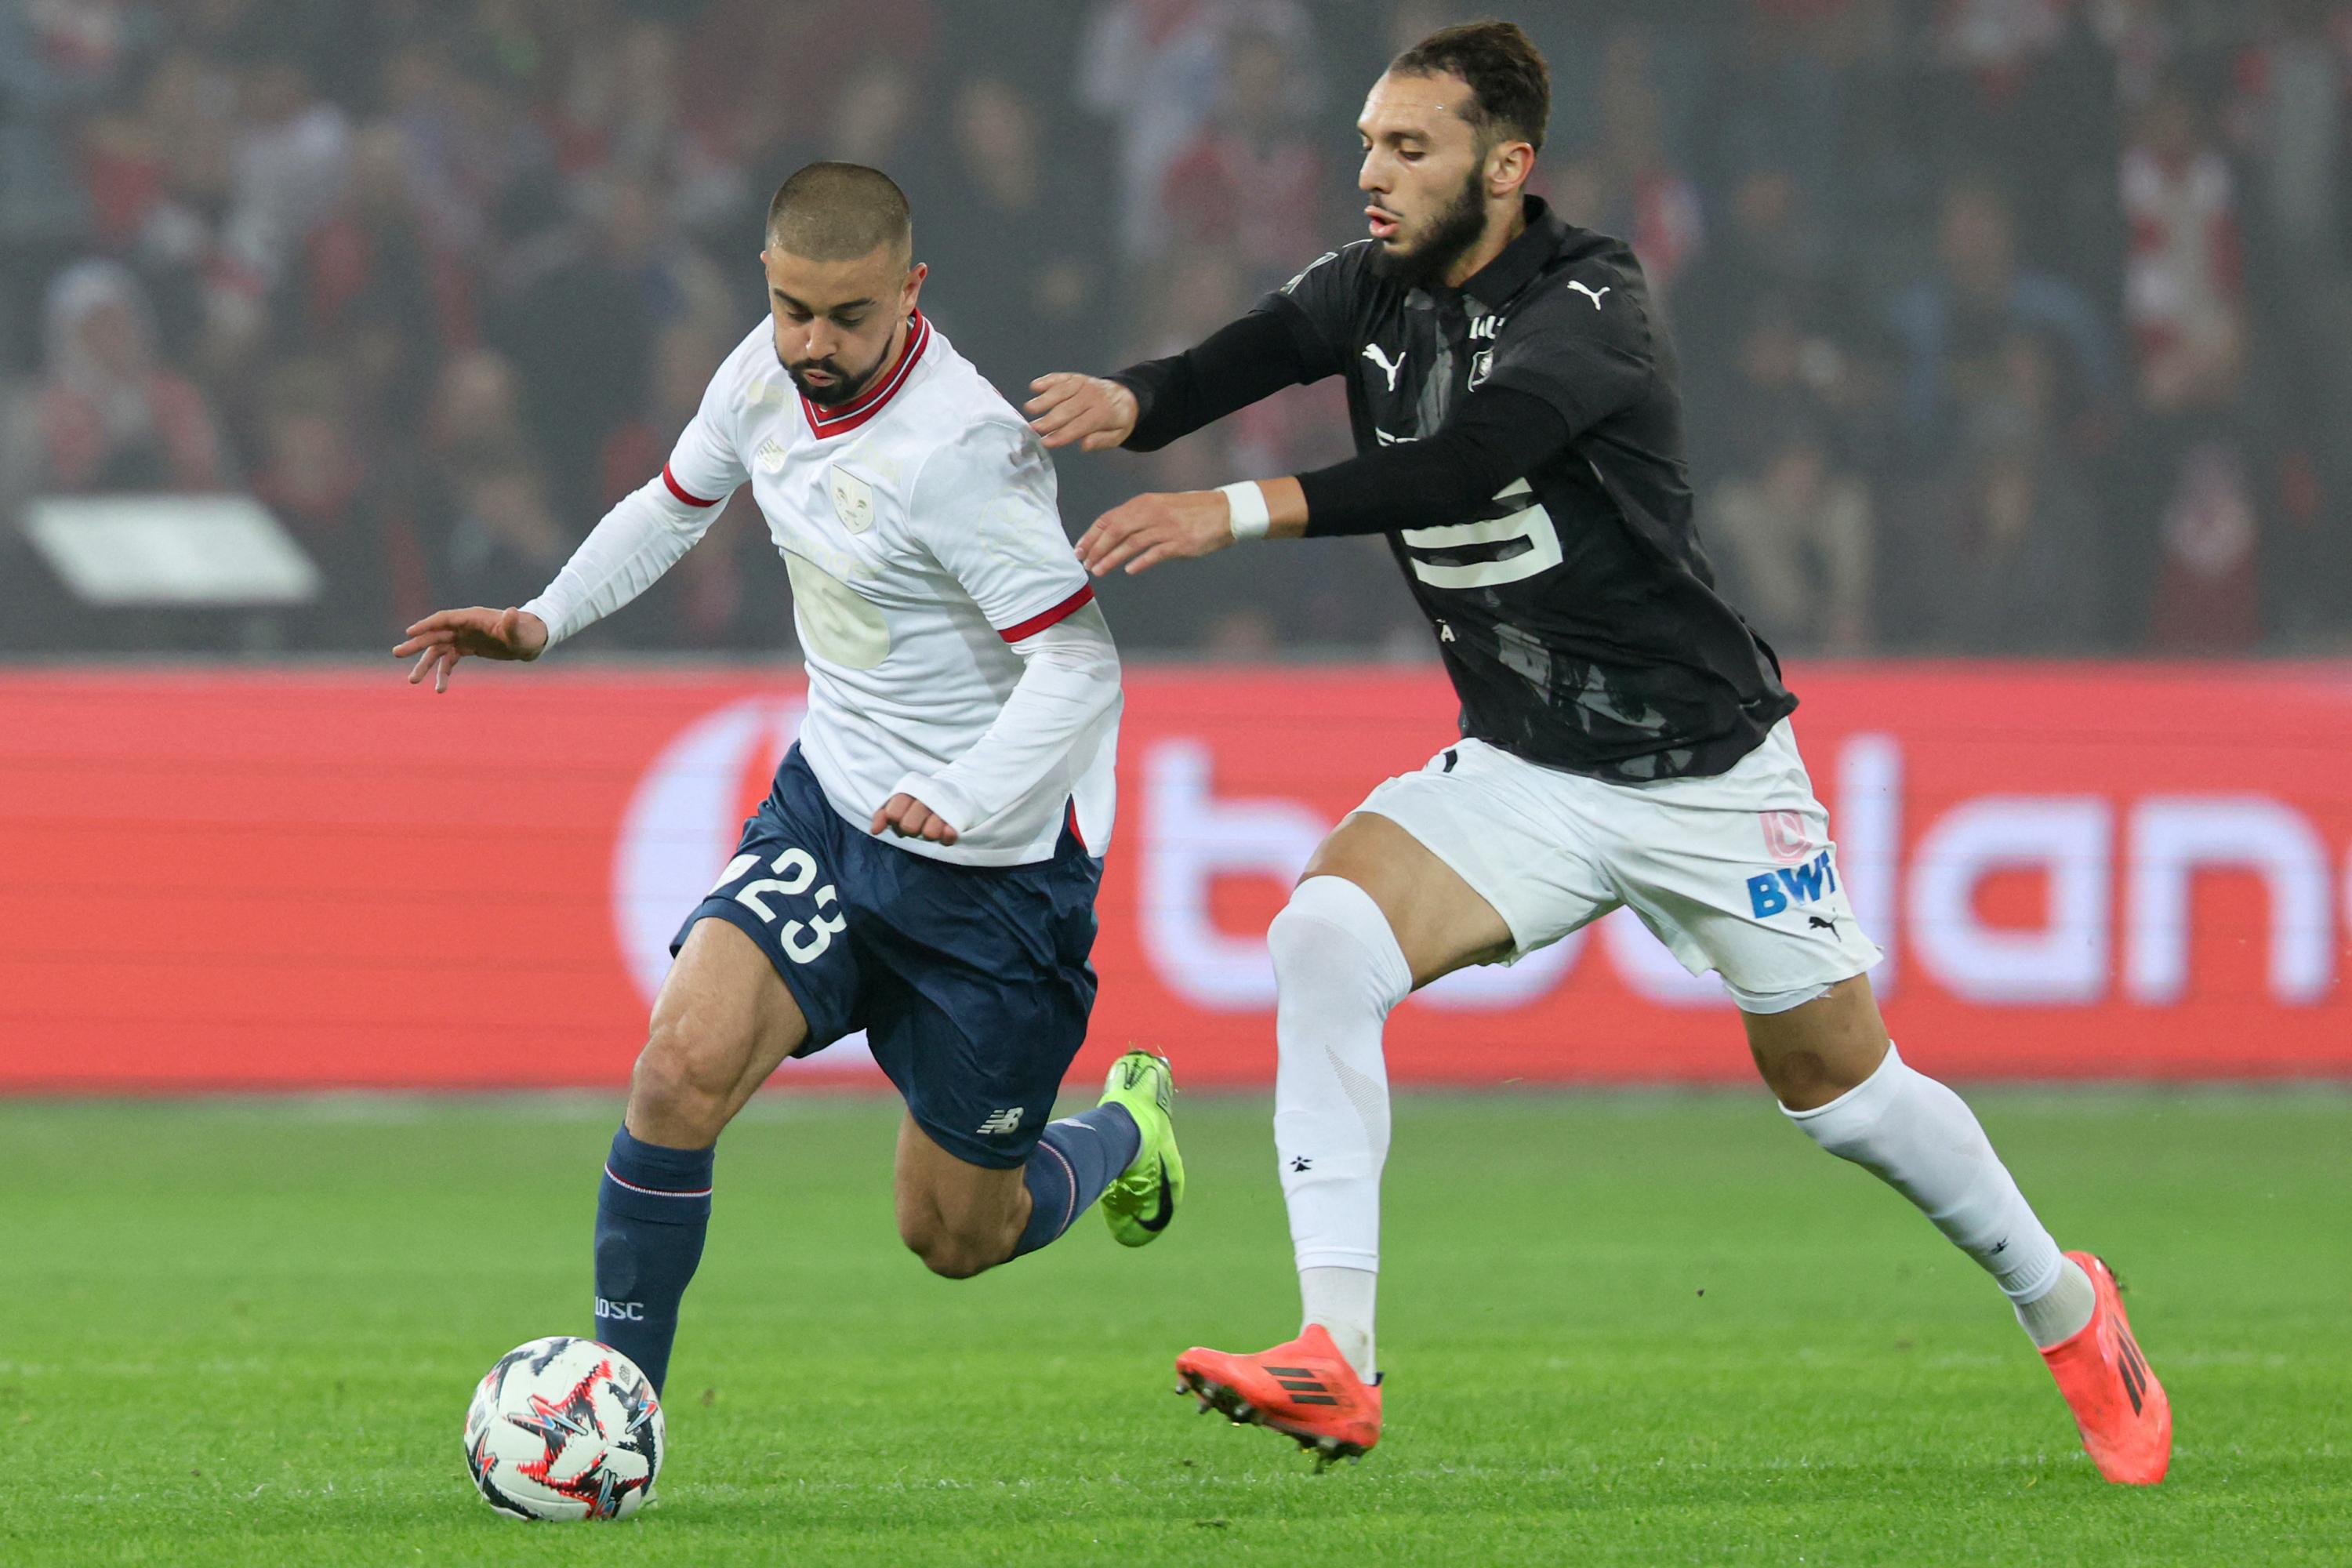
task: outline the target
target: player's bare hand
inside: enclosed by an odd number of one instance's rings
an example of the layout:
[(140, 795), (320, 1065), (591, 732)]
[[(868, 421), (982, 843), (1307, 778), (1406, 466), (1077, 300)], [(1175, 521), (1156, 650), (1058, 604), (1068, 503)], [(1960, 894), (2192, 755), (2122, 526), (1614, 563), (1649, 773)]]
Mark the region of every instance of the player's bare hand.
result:
[(1139, 574), (1164, 560), (1203, 557), (1234, 542), (1229, 499), (1216, 490), (1143, 494), (1100, 516), (1079, 540), (1076, 547), (1079, 561), (1094, 576), (1100, 577), (1124, 563), (1127, 574)]
[(898, 793), (875, 812), (869, 831), (877, 836), (887, 830), (898, 837), (918, 838), (952, 847), (960, 837), (955, 827), (909, 794)]
[(1024, 405), (1034, 428), (1050, 449), (1075, 444), (1090, 452), (1118, 447), (1131, 436), (1140, 412), (1133, 391), (1115, 381), (1070, 373), (1054, 373), (1034, 380), (1031, 387), (1037, 395)]
[(417, 661), (406, 679), (415, 685), (432, 676), (436, 692), (446, 691), (451, 673), (464, 657), (527, 661), (537, 658), (548, 645), (548, 628), (537, 615), (511, 607), (501, 610), (478, 606), (435, 613), (407, 628), (407, 637), (392, 651), (396, 659), (415, 656)]

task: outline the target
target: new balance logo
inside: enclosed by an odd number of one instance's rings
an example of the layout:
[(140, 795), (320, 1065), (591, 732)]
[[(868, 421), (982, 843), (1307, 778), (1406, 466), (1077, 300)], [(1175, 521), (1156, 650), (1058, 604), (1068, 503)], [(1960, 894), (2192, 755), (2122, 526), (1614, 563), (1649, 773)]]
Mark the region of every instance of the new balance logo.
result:
[(1003, 1135), (1013, 1132), (1021, 1126), (1024, 1113), (1024, 1109), (1018, 1107), (992, 1111), (976, 1130), (980, 1135)]
[(1397, 389), (1398, 378), (1409, 350), (1402, 350), (1392, 363), (1377, 343), (1366, 343), (1362, 356), (1377, 364), (1385, 374), (1388, 390), (1392, 393)]
[(1582, 282), (1571, 279), (1568, 284), (1569, 289), (1584, 294), (1591, 300), (1597, 311), (1601, 309), (1602, 297), (1612, 289), (1606, 286), (1597, 291)]

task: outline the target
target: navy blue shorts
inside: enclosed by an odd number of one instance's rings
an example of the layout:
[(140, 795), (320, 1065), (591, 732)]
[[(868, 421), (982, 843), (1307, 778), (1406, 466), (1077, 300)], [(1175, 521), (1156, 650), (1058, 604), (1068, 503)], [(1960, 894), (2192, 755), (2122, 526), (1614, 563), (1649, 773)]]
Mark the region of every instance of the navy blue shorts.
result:
[(861, 1028), (915, 1120), (941, 1148), (975, 1165), (1008, 1169), (1026, 1162), (1084, 1037), (1097, 984), (1089, 962), (1101, 864), (1066, 827), (1052, 860), (1006, 868), (961, 866), (923, 858), (844, 820), (829, 803), (796, 745), (780, 765), (772, 792), (748, 824), (722, 879), (688, 918), (670, 944), (675, 955), (696, 921), (713, 917), (732, 922), (762, 948), (795, 998), (810, 1024), (805, 1057)]

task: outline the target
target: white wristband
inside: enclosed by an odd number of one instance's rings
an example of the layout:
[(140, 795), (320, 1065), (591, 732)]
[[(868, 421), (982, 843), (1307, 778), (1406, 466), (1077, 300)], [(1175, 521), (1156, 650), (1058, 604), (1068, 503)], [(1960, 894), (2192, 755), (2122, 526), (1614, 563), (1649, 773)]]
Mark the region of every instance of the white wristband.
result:
[(1229, 525), (1233, 538), (1237, 541), (1266, 538), (1271, 523), (1270, 509), (1261, 486), (1256, 481), (1241, 481), (1220, 487), (1220, 493), (1227, 497), (1230, 512)]

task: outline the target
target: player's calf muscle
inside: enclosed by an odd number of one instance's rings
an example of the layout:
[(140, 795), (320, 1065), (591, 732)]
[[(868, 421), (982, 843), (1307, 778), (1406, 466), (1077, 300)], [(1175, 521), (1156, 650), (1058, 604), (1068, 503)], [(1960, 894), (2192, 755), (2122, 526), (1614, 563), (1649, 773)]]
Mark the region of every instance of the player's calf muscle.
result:
[(968, 1278), (1011, 1258), (1027, 1217), (1028, 1199), (1020, 1171), (982, 1168), (957, 1158), (937, 1146), (910, 1118), (901, 1122), (896, 1176), (896, 1214), (901, 1240), (935, 1273), (953, 1279)]
[(1020, 1224), (997, 1216), (983, 1221), (969, 1216), (952, 1220), (930, 1204), (901, 1204), (898, 1216), (901, 1241), (931, 1272), (949, 1279), (968, 1279), (1011, 1259), (1021, 1228)]

